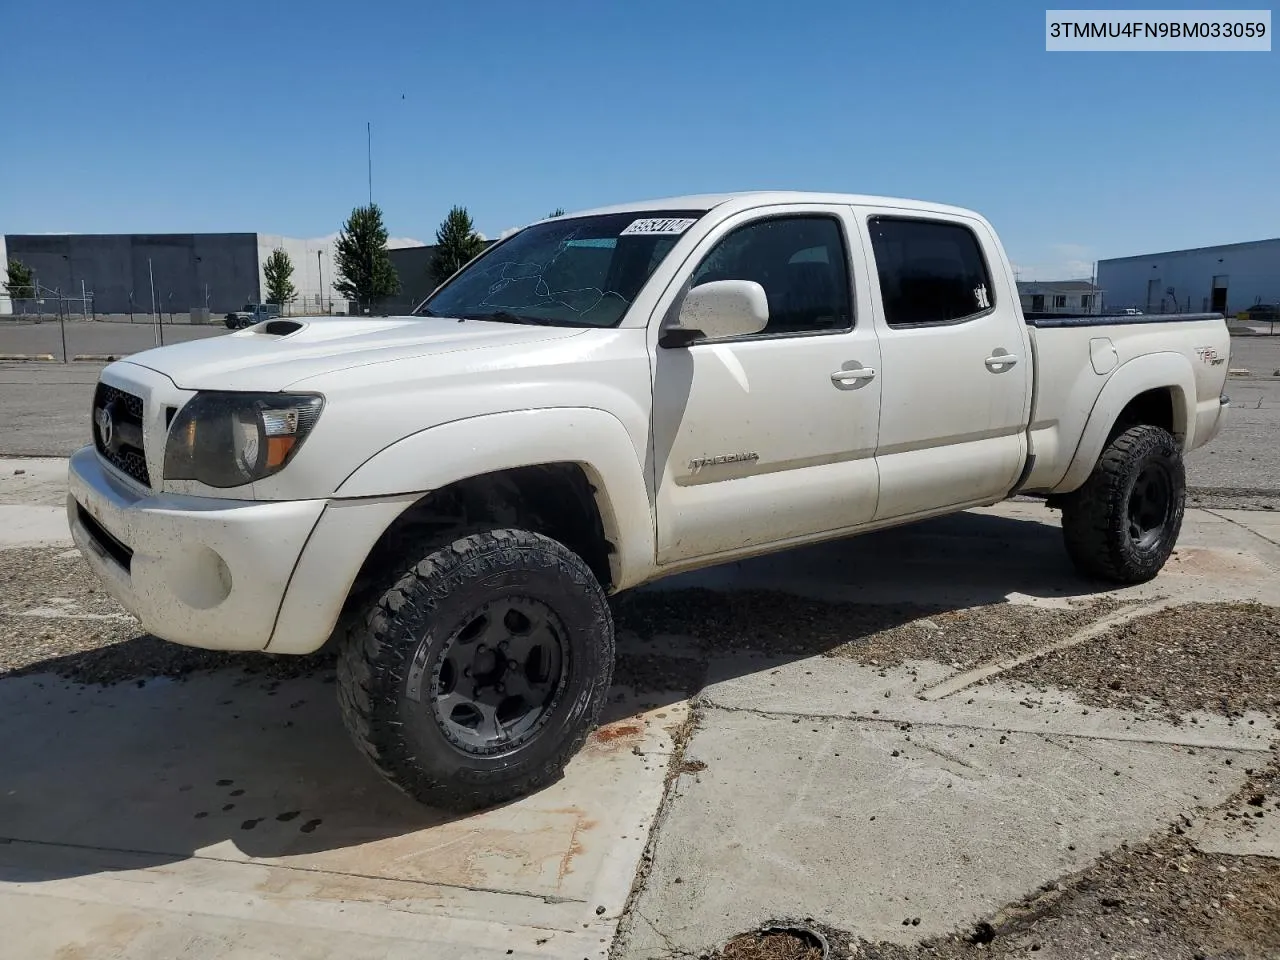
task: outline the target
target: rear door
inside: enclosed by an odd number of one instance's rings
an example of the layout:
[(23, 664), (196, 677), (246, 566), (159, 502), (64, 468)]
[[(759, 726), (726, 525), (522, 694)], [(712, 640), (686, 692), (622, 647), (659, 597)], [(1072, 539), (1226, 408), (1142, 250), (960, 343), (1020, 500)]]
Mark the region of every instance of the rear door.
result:
[[(718, 226), (698, 245), (679, 289), (717, 280), (741, 279), (759, 282), (767, 294), (770, 316), (766, 329), (757, 335), (700, 341), (675, 349), (657, 345), (659, 322), (651, 323), (649, 334), (654, 366), (653, 429), (659, 563), (673, 563), (853, 527), (870, 521), (876, 508), (877, 484), (874, 455), (879, 408), (878, 349), (866, 284), (854, 284), (851, 255), (864, 262), (857, 226), (847, 205), (788, 204), (736, 214)], [(678, 291), (660, 300), (656, 318), (678, 310), (682, 297)]]
[(877, 521), (1003, 497), (1012, 488), (1025, 462), (1033, 360), (1014, 289), (995, 238), (982, 222), (960, 216), (859, 208), (859, 222), (866, 238), (881, 354), (881, 413), (876, 457), (880, 480)]

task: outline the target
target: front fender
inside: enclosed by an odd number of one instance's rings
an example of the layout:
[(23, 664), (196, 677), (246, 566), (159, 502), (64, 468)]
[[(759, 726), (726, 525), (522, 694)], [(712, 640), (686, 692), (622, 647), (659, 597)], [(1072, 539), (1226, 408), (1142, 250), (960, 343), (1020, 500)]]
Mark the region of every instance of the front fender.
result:
[(335, 499), (395, 497), (406, 494), (424, 494), (471, 477), (519, 467), (553, 463), (576, 463), (583, 468), (594, 489), (606, 536), (614, 545), (614, 584), (618, 590), (645, 580), (654, 562), (654, 522), (641, 461), (622, 422), (608, 412), (594, 408), (572, 407), (507, 412), (473, 417), (432, 427), (397, 441), (366, 460), (336, 488)]
[(1188, 359), (1178, 352), (1161, 352), (1139, 356), (1125, 363), (1113, 372), (1096, 399), (1067, 472), (1051, 492), (1064, 493), (1074, 491), (1084, 484), (1100, 457), (1112, 428), (1128, 403), (1140, 394), (1152, 389), (1171, 389), (1174, 431), (1180, 438), (1184, 452), (1191, 450), (1194, 440), (1196, 389), (1195, 374)]

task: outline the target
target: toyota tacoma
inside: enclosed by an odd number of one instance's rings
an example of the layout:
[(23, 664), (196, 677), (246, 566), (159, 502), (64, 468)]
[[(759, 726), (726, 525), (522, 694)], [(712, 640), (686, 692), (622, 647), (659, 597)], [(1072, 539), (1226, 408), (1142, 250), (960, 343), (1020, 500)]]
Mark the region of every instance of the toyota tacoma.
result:
[(151, 349), (105, 367), (95, 391), (91, 443), (70, 458), (68, 512), (75, 542), (108, 589), (153, 635), (193, 647), (301, 655), (336, 646), (340, 711), (356, 744), (386, 778), (423, 803), (461, 810), (502, 802), (555, 780), (596, 723), (611, 680), (615, 645), (608, 596), (674, 573), (996, 503), (1015, 494), (1042, 495), (1061, 510), (1066, 552), (1083, 575), (1125, 585), (1155, 578), (1177, 542), (1185, 503), (1183, 455), (1213, 439), (1225, 422), (1229, 335), (1221, 315), (1023, 318), (1011, 264), (988, 220), (969, 210), (929, 203), (851, 195), (757, 192), (621, 205), (540, 221), (489, 247), (403, 318), (277, 318), (218, 338)]

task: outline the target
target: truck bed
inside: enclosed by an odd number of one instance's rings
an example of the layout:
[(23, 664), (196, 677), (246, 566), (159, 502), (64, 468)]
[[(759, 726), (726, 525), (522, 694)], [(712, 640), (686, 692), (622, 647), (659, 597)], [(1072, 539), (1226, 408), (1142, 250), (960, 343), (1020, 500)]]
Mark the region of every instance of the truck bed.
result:
[(1024, 318), (1029, 326), (1039, 328), (1080, 327), (1137, 324), (1166, 323), (1225, 319), (1222, 313), (1193, 313), (1122, 315), (1104, 315), (1100, 314), (1074, 315), (1039, 313), (1024, 313)]

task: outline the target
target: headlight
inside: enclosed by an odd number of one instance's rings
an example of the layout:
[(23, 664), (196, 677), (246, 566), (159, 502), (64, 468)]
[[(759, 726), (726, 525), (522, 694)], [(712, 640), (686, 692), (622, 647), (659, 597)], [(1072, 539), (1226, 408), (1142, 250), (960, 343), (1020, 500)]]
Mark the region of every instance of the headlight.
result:
[(316, 395), (260, 394), (221, 392), (200, 392), (175, 415), (169, 431), (164, 460), (164, 478), (194, 480), (219, 488), (234, 487), (266, 478), (282, 469), (299, 449), (318, 419), (324, 400)]

